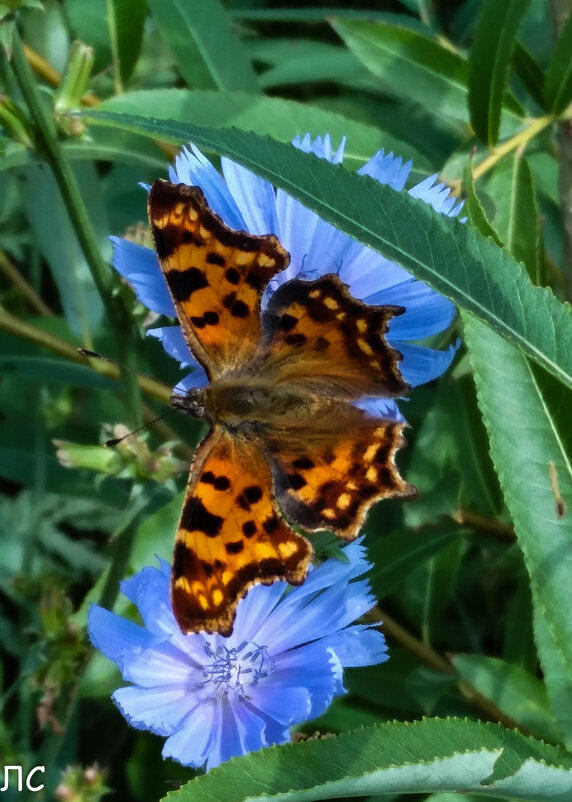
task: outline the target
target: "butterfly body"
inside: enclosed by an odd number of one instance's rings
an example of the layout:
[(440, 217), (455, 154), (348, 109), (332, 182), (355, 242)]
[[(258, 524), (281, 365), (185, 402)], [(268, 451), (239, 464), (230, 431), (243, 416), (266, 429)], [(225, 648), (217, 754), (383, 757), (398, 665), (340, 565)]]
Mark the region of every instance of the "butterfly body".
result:
[(352, 297), (337, 275), (326, 275), (314, 281), (291, 280), (278, 287), (262, 311), (262, 297), (271, 279), (288, 265), (289, 256), (273, 234), (259, 237), (229, 229), (209, 208), (199, 188), (155, 182), (149, 197), (149, 216), (160, 262), (189, 348), (205, 369), (211, 384), (172, 399), (173, 406), (210, 423), (210, 432), (197, 449), (190, 473), (185, 500), (176, 539), (172, 575), (173, 610), (183, 632), (203, 630), (229, 635), (237, 602), (251, 585), (285, 579), (296, 585), (304, 581), (312, 556), (312, 546), (296, 529), (307, 533), (329, 528), (347, 541), (356, 537), (371, 505), (381, 498), (411, 495), (415, 490), (400, 477), (393, 457), (403, 441), (401, 423), (369, 415), (355, 404), (361, 397), (397, 398), (408, 390), (397, 365), (402, 356), (383, 339), (390, 319), (404, 310), (397, 306), (368, 306)]

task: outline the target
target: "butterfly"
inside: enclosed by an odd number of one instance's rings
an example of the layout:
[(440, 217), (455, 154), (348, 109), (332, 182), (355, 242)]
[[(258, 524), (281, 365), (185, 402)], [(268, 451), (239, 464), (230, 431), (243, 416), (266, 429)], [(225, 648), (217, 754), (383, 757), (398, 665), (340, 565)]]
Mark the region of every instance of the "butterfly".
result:
[(157, 180), (151, 188), (148, 206), (150, 224), (160, 265), (172, 297), (186, 343), (211, 384), (170, 398), (173, 407), (210, 423), (210, 431), (198, 447), (192, 463), (174, 546), (171, 586), (173, 612), (182, 633), (202, 631), (231, 635), (237, 603), (252, 585), (285, 580), (296, 585), (303, 583), (314, 552), (305, 534), (328, 529), (347, 541), (356, 538), (372, 503), (384, 498), (412, 495), (416, 490), (402, 479), (395, 464), (395, 453), (403, 443), (403, 423), (367, 414), (354, 403), (362, 397), (400, 398), (409, 389), (399, 370), (400, 353), (389, 346), (384, 338), (390, 319), (405, 310), (397, 306), (369, 306), (354, 298), (337, 275), (331, 273), (311, 281), (292, 279), (278, 286), (263, 310), (263, 297), (270, 281), (288, 266), (290, 257), (275, 235), (256, 236), (229, 228), (208, 206), (201, 188)]

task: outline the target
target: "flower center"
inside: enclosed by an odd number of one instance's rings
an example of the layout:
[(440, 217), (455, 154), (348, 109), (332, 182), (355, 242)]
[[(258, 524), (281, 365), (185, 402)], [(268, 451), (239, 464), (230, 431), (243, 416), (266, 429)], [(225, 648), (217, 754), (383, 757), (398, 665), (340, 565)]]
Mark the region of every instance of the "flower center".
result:
[(214, 691), (213, 696), (233, 695), (240, 701), (244, 699), (246, 695), (245, 688), (256, 685), (261, 679), (269, 675), (274, 669), (274, 663), (267, 653), (267, 647), (258, 645), (251, 641), (245, 641), (236, 648), (230, 649), (223, 644), (219, 643), (214, 647), (205, 640), (204, 645), (206, 654), (213, 661), (204, 665), (203, 672), (205, 679), (205, 685), (211, 683)]

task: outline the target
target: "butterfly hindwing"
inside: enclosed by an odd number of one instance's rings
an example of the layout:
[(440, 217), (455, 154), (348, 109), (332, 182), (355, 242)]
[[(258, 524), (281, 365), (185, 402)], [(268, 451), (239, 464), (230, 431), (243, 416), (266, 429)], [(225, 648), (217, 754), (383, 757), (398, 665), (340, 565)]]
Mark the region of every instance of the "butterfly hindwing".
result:
[(201, 629), (226, 635), (230, 634), (237, 602), (253, 584), (269, 584), (279, 579), (285, 579), (294, 584), (303, 582), (313, 552), (308, 542), (289, 527), (277, 510), (270, 467), (253, 439), (232, 436), (216, 425), (198, 448), (191, 470), (175, 544), (171, 588), (174, 613), (181, 630), (187, 632)]
[(395, 463), (395, 453), (403, 443), (403, 423), (383, 420), (373, 420), (368, 422), (364, 419), (361, 426), (354, 428), (341, 427), (339, 431), (313, 438), (311, 434), (297, 442), (281, 440), (273, 445), (272, 461), (275, 489), (280, 507), (290, 522), (307, 531), (329, 529), (348, 541), (355, 538), (364, 522), (367, 511), (373, 503), (386, 498), (411, 496), (417, 491), (402, 479)]

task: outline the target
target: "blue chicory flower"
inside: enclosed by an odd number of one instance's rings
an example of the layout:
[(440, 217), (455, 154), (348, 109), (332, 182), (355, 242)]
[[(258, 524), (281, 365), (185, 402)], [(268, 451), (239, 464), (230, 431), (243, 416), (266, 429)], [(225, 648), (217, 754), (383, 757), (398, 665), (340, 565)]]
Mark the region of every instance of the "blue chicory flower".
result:
[(334, 697), (344, 693), (343, 668), (376, 664), (388, 659), (383, 634), (368, 626), (352, 623), (375, 604), (368, 581), (359, 578), (370, 568), (360, 539), (344, 547), (345, 562), (330, 558), (311, 571), (303, 586), (293, 588), (283, 581), (270, 586), (256, 586), (239, 602), (233, 633), (227, 638), (212, 633), (182, 634), (173, 616), (169, 594), (169, 565), (161, 560), (159, 568), (147, 567), (121, 584), (122, 592), (139, 608), (143, 627), (93, 604), (88, 617), (88, 628), (92, 644), (116, 664), (129, 686), (116, 690), (112, 697), (129, 724), (167, 738), (162, 753), (186, 765), (209, 769), (234, 756), (290, 740), (289, 727), (322, 715)]
[[(227, 225), (256, 235), (274, 233), (291, 255), (290, 265), (272, 281), (264, 300), (282, 283), (296, 277), (314, 279), (325, 273), (336, 272), (349, 287), (351, 294), (369, 304), (393, 304), (405, 307), (405, 313), (390, 320), (387, 341), (403, 355), (400, 367), (404, 379), (413, 386), (425, 383), (440, 376), (450, 365), (456, 350), (454, 345), (443, 351), (424, 347), (413, 343), (447, 329), (456, 310), (452, 303), (396, 264), (344, 234), (284, 192), (228, 159), (221, 158), (223, 177), (194, 145), (181, 151), (169, 173), (170, 181), (201, 187), (211, 208)], [(120, 238), (112, 238), (114, 245), (114, 264), (119, 273), (130, 283), (142, 303), (155, 313), (177, 317), (154, 251)], [(205, 372), (189, 351), (178, 325), (148, 330), (149, 334), (160, 339), (166, 351), (192, 372), (175, 387), (175, 394), (207, 384)], [(413, 165), (382, 150), (374, 155), (359, 171), (399, 191), (403, 189)], [(434, 174), (410, 189), (409, 194), (430, 204), (436, 212), (452, 217), (457, 216), (462, 208), (443, 183), (437, 183)], [(329, 136), (312, 140), (308, 134), (303, 139), (295, 138), (293, 145), (334, 163), (343, 162), (344, 140), (334, 153)], [(403, 419), (393, 399), (362, 399), (359, 405), (378, 414)]]

